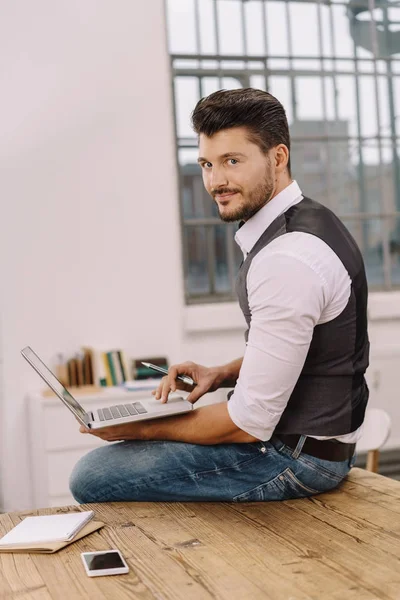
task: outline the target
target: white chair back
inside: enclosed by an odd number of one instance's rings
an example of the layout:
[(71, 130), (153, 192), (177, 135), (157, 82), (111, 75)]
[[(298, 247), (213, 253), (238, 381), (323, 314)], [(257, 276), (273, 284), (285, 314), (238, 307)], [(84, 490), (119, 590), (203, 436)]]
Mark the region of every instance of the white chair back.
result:
[(371, 450), (377, 450), (383, 447), (389, 437), (391, 426), (391, 419), (387, 412), (382, 409), (376, 408), (367, 408), (364, 422), (362, 436), (357, 444), (357, 452), (367, 452)]
[(386, 442), (389, 436), (391, 427), (391, 419), (387, 412), (382, 409), (376, 408), (367, 408), (364, 421), (362, 435), (356, 446), (357, 453), (367, 452), (367, 460), (366, 469), (376, 473), (378, 472), (379, 458), (379, 451)]

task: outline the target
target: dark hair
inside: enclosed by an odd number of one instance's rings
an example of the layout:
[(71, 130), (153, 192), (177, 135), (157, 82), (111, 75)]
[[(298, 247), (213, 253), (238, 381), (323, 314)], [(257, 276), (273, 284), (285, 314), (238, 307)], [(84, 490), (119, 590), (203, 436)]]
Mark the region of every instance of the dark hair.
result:
[[(258, 89), (249, 88), (229, 90), (219, 90), (206, 97), (199, 100), (192, 114), (192, 121), (193, 129), (198, 135), (202, 133), (209, 137), (222, 130), (235, 127), (246, 127), (249, 131), (249, 139), (258, 146), (265, 153), (279, 144), (285, 144), (290, 152), (290, 137), (286, 113), (281, 103), (269, 93)], [(290, 159), (289, 157), (288, 168), (290, 174)]]

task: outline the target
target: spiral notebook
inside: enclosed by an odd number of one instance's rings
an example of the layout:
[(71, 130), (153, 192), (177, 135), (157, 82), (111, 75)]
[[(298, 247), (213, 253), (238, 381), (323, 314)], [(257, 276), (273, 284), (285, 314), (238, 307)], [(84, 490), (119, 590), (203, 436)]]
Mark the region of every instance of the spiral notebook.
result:
[(62, 514), (27, 517), (0, 539), (0, 551), (5, 548), (10, 549), (22, 547), (39, 547), (48, 544), (58, 544), (72, 541), (83, 528), (87, 525), (94, 515), (94, 511), (81, 511)]

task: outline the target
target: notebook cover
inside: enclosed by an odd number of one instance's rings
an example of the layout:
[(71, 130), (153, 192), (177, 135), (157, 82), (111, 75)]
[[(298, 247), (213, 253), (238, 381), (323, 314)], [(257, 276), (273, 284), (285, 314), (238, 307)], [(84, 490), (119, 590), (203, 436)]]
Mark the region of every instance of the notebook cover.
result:
[(80, 511), (63, 514), (32, 516), (25, 518), (4, 536), (0, 540), (0, 547), (23, 546), (44, 545), (48, 543), (57, 543), (71, 540), (94, 516), (94, 511)]
[(0, 548), (0, 553), (54, 553), (80, 539), (98, 530), (105, 525), (100, 521), (90, 521), (86, 526), (79, 531), (73, 539), (67, 542), (62, 542), (46, 543), (40, 546), (23, 546), (21, 545), (17, 547), (4, 547)]

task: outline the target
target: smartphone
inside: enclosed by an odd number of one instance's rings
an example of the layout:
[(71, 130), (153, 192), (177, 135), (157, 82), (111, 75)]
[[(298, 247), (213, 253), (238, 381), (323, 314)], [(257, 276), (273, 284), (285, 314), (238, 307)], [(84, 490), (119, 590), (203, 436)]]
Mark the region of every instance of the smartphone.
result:
[(120, 551), (116, 549), (111, 550), (81, 553), (82, 561), (87, 574), (89, 577), (123, 574), (129, 573), (129, 568)]

